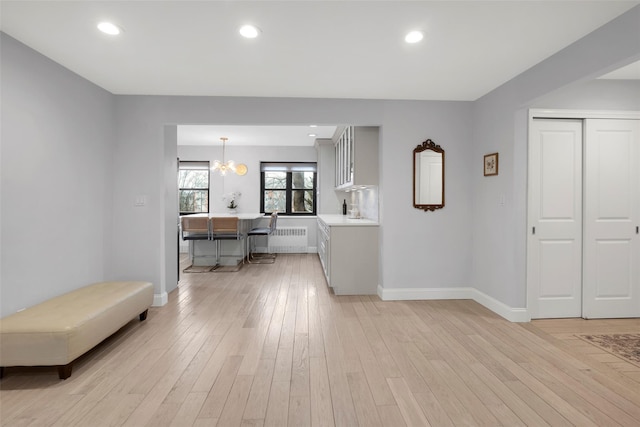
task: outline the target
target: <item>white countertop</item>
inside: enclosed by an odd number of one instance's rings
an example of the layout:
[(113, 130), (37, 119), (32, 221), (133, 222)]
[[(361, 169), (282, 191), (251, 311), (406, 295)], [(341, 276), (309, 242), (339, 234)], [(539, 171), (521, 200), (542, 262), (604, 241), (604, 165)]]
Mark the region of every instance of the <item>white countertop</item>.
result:
[(376, 221), (368, 219), (357, 219), (349, 218), (348, 215), (324, 214), (320, 214), (316, 216), (328, 226), (379, 226), (379, 223)]
[(204, 216), (207, 217), (237, 217), (241, 220), (252, 220), (260, 218), (265, 216), (261, 213), (239, 213), (231, 214), (227, 212), (214, 212), (216, 213), (201, 214), (197, 214), (185, 215), (183, 216), (200, 217)]

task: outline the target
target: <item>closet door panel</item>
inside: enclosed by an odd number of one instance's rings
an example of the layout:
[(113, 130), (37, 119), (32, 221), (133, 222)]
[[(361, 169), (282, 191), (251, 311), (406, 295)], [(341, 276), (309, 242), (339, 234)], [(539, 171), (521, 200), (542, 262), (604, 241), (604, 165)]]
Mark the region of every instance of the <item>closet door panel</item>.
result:
[(530, 130), (529, 161), (529, 225), (527, 278), (528, 308), (532, 318), (565, 317), (580, 317), (582, 307), (581, 295), (582, 209), (582, 120), (534, 120)]
[(602, 238), (595, 241), (595, 255), (597, 266), (594, 270), (595, 276), (589, 279), (595, 283), (595, 299), (605, 299), (609, 298), (616, 299), (627, 299), (633, 296), (634, 292), (633, 281), (633, 269), (631, 264), (633, 252), (633, 247), (631, 239), (606, 239)]
[(584, 180), (585, 194), (583, 282), (583, 318), (593, 318), (640, 317), (640, 240), (636, 228), (640, 222), (640, 137), (640, 120), (618, 120), (588, 119), (585, 124), (586, 133), (585, 150), (585, 173)]

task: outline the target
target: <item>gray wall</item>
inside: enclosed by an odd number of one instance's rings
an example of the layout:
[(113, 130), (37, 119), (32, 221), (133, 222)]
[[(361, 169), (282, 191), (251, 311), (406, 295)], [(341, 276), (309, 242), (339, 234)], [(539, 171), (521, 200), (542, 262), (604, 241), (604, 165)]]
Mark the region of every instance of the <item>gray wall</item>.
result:
[[(2, 316), (88, 282), (106, 279), (132, 279), (153, 281), (158, 303), (175, 287), (175, 192), (176, 124), (342, 124), (381, 126), (380, 159), (381, 280), (384, 288), (441, 288), (472, 287), (509, 308), (525, 306), (526, 188), (527, 109), (531, 106), (560, 107), (555, 91), (579, 83), (640, 58), (640, 40), (637, 36), (640, 6), (627, 13), (473, 103), (457, 102), (198, 97), (112, 96), (6, 36), (2, 36), (2, 168), (1, 172)], [(446, 208), (426, 213), (411, 207), (411, 149), (429, 137), (446, 149)], [(500, 174), (495, 177), (482, 177), (482, 155), (496, 151), (500, 153)], [(597, 108), (574, 93), (575, 102), (564, 101), (573, 108)], [(630, 106), (626, 96), (618, 106), (613, 95), (605, 108), (624, 109)], [(137, 196), (146, 196), (146, 206), (133, 206)]]
[(4, 34), (0, 34), (2, 111), (1, 142), (1, 231), (0, 314), (5, 315), (86, 284), (102, 280), (105, 276), (105, 264), (111, 251), (111, 241), (105, 237), (110, 234), (112, 184), (113, 96)]
[[(624, 109), (631, 106), (627, 96), (622, 96), (619, 104), (611, 100), (616, 94), (610, 93), (610, 98), (599, 103), (585, 101), (587, 97), (573, 90), (579, 85), (612, 70), (640, 59), (640, 38), (637, 33), (640, 20), (640, 5), (624, 14), (491, 92), (474, 103), (473, 138), (473, 220), (473, 266), (474, 288), (510, 307), (526, 307), (526, 277), (527, 127), (527, 112), (530, 107), (543, 105), (548, 108), (599, 108)], [(499, 176), (483, 177), (482, 166), (483, 154), (500, 152)], [(562, 88), (565, 96), (573, 95), (576, 101), (558, 100), (557, 95)], [(506, 198), (504, 206), (499, 203), (502, 197)], [(550, 97), (548, 102), (542, 100), (546, 96)]]
[[(226, 204), (222, 197), (231, 192), (240, 192), (237, 211), (241, 213), (255, 213), (260, 212), (260, 161), (269, 161), (312, 162), (317, 162), (317, 152), (313, 146), (299, 147), (289, 147), (235, 146), (231, 141), (227, 144), (225, 156), (227, 160), (233, 160), (237, 163), (243, 163), (247, 165), (247, 173), (243, 176), (228, 174), (223, 177), (217, 172), (210, 173), (210, 212), (226, 212)], [(182, 161), (193, 160), (213, 161), (217, 159), (221, 161), (222, 149), (220, 143), (216, 142), (210, 146), (187, 146), (179, 145), (177, 150), (178, 156)], [(306, 226), (308, 230), (308, 247), (316, 249), (316, 217), (309, 218), (280, 216), (278, 220), (278, 226)], [(269, 222), (269, 218), (265, 218), (253, 225), (267, 227)], [(254, 242), (261, 247), (265, 245), (266, 238), (257, 237)], [(188, 246), (183, 242), (183, 249)]]
[[(471, 227), (468, 168), (471, 142), (471, 102), (403, 102), (348, 100), (190, 97), (118, 96), (116, 100), (117, 130), (114, 193), (114, 243), (130, 239), (132, 244), (120, 247), (114, 253), (110, 272), (117, 277), (139, 277), (157, 283), (156, 294), (165, 292), (173, 279), (161, 276), (163, 262), (170, 263), (174, 255), (164, 255), (172, 249), (164, 245), (159, 231), (165, 223), (161, 215), (166, 209), (163, 195), (167, 191), (159, 177), (163, 176), (163, 157), (175, 155), (166, 152), (161, 128), (167, 124), (193, 124), (202, 123), (225, 124), (327, 124), (344, 123), (381, 126), (381, 178), (379, 190), (382, 241), (388, 240), (394, 249), (386, 251), (383, 244), (381, 268), (384, 285), (392, 287), (446, 287), (469, 286)], [(411, 195), (412, 149), (428, 137), (437, 140), (447, 151), (447, 209), (437, 213), (427, 213), (413, 209)], [(147, 195), (148, 205), (143, 209), (132, 206), (136, 195)], [(428, 277), (424, 272), (425, 263), (431, 264)], [(167, 226), (163, 232), (167, 235), (176, 230)]]
[(569, 85), (551, 93), (539, 99), (532, 103), (531, 108), (547, 109), (598, 110), (621, 110), (640, 111), (640, 80), (601, 80), (597, 79)]
[[(241, 196), (237, 201), (239, 206), (237, 212), (248, 213), (260, 212), (260, 161), (317, 162), (317, 152), (313, 146), (301, 147), (273, 147), (251, 146), (233, 146), (231, 141), (227, 144), (225, 156), (227, 160), (234, 160), (236, 164), (243, 163), (247, 165), (247, 173), (243, 176), (228, 174), (223, 177), (217, 172), (210, 173), (210, 212), (226, 212), (226, 204), (222, 197), (231, 192), (241, 192)], [(178, 157), (182, 160), (199, 160), (208, 161), (212, 164), (214, 160), (222, 158), (222, 148), (217, 140), (210, 146), (178, 146)]]
[[(471, 197), (471, 163), (472, 145), (471, 120), (472, 104), (467, 102), (400, 102), (390, 101), (385, 103), (384, 120), (382, 128), (380, 152), (381, 160), (381, 191), (380, 195), (381, 219), (382, 285), (386, 288), (414, 289), (423, 288), (451, 288), (473, 286), (470, 275), (472, 224)], [(431, 139), (445, 150), (445, 208), (431, 212), (427, 212), (413, 208), (413, 149), (427, 139)]]

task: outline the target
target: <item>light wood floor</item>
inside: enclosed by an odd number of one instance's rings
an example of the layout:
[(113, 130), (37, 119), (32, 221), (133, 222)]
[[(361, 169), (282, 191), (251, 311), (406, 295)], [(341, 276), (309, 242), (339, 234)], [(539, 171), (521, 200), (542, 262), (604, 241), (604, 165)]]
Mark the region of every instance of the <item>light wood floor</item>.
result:
[(274, 265), (247, 265), (238, 273), (193, 273), (183, 275), (179, 289), (171, 294), (167, 306), (151, 309), (146, 322), (135, 320), (75, 363), (72, 377), (61, 382), (54, 368), (7, 368), (0, 384), (0, 418), (2, 426), (100, 426), (105, 425), (148, 426), (380, 426), (461, 426), (466, 425), (545, 426), (640, 426), (640, 369), (575, 338), (574, 333), (597, 331), (616, 332), (640, 331), (640, 320), (596, 321), (548, 320), (522, 324), (509, 323), (473, 301), (427, 301), (383, 302), (377, 297), (336, 297), (329, 293), (316, 255), (279, 255)]

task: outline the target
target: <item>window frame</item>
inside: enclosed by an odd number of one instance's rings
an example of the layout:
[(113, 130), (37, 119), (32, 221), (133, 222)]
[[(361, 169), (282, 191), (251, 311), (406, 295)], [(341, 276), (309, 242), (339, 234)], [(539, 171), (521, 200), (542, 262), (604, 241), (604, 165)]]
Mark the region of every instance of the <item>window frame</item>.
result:
[[(278, 215), (291, 216), (317, 216), (317, 191), (318, 179), (317, 162), (281, 162), (267, 161), (265, 162), (260, 162), (260, 212), (266, 215), (273, 213), (265, 211), (265, 193), (267, 190), (274, 191), (285, 191), (285, 212), (278, 211)], [(291, 208), (294, 191), (301, 191), (299, 190), (312, 191), (313, 208), (312, 212), (292, 212)], [(271, 169), (274, 171), (286, 172), (286, 188), (282, 189), (269, 189), (265, 188), (265, 167), (282, 167), (281, 170)], [(313, 187), (308, 189), (293, 189), (293, 172), (313, 172)], [(313, 167), (313, 170), (295, 170), (295, 166), (309, 167)]]
[[(208, 213), (210, 212), (211, 178), (210, 165), (210, 161), (182, 160), (178, 159), (178, 181), (180, 177), (180, 171), (188, 169), (193, 170), (207, 170), (207, 185), (206, 189), (204, 188), (180, 187), (180, 183), (178, 182), (178, 200), (179, 216)], [(207, 209), (208, 210), (195, 212), (187, 211), (186, 212), (181, 210), (181, 203), (180, 203), (182, 191), (206, 191)], [(196, 165), (198, 164), (202, 167), (182, 168), (180, 167), (184, 164), (189, 164)]]

